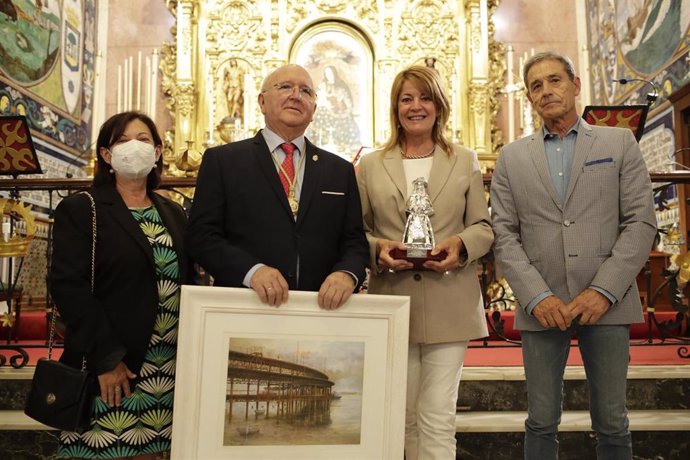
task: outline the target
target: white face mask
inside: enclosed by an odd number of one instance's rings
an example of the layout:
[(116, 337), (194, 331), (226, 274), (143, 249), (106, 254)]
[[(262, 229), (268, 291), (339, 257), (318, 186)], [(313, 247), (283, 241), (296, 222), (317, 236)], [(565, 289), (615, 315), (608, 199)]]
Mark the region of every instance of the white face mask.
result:
[(130, 179), (138, 179), (146, 177), (156, 164), (155, 147), (151, 144), (134, 139), (117, 145), (111, 148), (111, 165), (115, 172), (124, 177)]

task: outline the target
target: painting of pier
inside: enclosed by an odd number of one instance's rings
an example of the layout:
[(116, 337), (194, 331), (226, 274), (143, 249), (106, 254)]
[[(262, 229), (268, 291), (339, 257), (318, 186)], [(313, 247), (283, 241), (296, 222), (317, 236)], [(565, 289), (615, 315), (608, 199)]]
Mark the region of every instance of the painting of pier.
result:
[(303, 340), (264, 338), (229, 338), (225, 416), (224, 445), (268, 445), (359, 444), (361, 437), (362, 397), (365, 346), (363, 342), (346, 341)]

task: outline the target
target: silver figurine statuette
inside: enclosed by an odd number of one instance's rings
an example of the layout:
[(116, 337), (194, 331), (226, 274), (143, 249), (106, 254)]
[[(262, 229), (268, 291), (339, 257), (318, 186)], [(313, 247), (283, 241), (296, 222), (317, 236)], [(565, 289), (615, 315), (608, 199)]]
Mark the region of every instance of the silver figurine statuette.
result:
[(413, 189), (407, 201), (407, 209), (408, 215), (403, 236), (403, 242), (407, 247), (407, 257), (412, 258), (426, 258), (428, 253), (435, 245), (434, 235), (429, 217), (434, 211), (428, 193), (428, 186), (427, 182), (424, 178), (420, 177), (413, 181)]

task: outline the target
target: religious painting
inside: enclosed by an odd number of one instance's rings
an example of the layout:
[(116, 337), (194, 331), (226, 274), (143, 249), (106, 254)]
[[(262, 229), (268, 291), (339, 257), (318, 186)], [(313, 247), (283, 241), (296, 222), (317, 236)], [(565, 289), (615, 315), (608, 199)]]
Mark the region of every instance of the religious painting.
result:
[(257, 95), (254, 86), (253, 75), (254, 71), (244, 59), (233, 56), (222, 61), (217, 67), (215, 74), (215, 79), (211, 78), (209, 85), (212, 99), (209, 108), (209, 124), (219, 135), (224, 142), (232, 142), (247, 137), (248, 125), (257, 105), (255, 101)]
[(639, 79), (655, 82), (662, 98), (672, 93), (690, 81), (690, 75), (687, 71), (687, 64), (690, 54), (690, 41), (687, 37), (690, 25), (690, 0), (587, 0), (588, 46), (590, 66), (592, 73), (592, 99), (601, 104), (636, 104), (643, 103), (649, 88), (643, 81), (625, 85), (617, 83), (618, 79)]
[(640, 74), (649, 74), (659, 70), (674, 54), (681, 42), (685, 39), (690, 21), (690, 2), (682, 0), (618, 0), (616, 7), (616, 26), (622, 55), (628, 65)]
[(359, 341), (305, 340), (265, 338), (232, 338), (229, 342), (224, 445), (270, 445), (359, 444), (361, 435), (362, 395), (364, 355), (364, 343)]
[(306, 133), (307, 137), (318, 146), (351, 160), (362, 145), (373, 145), (373, 53), (370, 45), (362, 33), (352, 26), (332, 21), (327, 21), (316, 24), (304, 31), (296, 40), (291, 51), (290, 60), (306, 68), (313, 80), (317, 94), (317, 107), (314, 119)]
[(50, 74), (58, 61), (61, 40), (62, 16), (59, 2), (55, 1), (42, 3), (26, 0), (0, 1), (0, 30), (2, 30), (4, 39), (0, 41), (0, 68), (10, 79), (23, 84), (40, 82)]
[(80, 154), (90, 146), (90, 129), (96, 46), (95, 32), (96, 16), (95, 0), (9, 0), (0, 2), (0, 30), (3, 38), (0, 42), (0, 114), (25, 116), (36, 137), (76, 155)]
[(254, 291), (245, 289), (196, 286), (182, 286), (171, 459), (227, 459), (262, 460), (270, 458), (288, 459), (374, 460), (403, 457), (405, 390), (406, 377), (409, 318), (409, 296), (354, 295), (338, 310), (323, 310), (318, 307), (318, 293), (291, 291), (287, 302), (276, 308), (262, 304)]

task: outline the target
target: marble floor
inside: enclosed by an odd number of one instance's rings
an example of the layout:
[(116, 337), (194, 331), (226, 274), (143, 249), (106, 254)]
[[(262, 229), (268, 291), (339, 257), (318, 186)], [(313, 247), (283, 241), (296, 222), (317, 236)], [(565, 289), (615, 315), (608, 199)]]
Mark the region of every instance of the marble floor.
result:
[[(458, 414), (456, 418), (456, 432), (523, 432), (526, 412), (504, 411), (502, 412), (469, 412)], [(667, 410), (663, 411), (645, 410), (629, 411), (630, 431), (690, 431), (690, 412), (683, 410)], [(586, 411), (565, 411), (558, 431), (575, 431), (582, 432), (591, 430), (590, 414)]]
[[(525, 412), (524, 373), (522, 366), (495, 367), (468, 367), (463, 369), (461, 392), (470, 403), (459, 405), (456, 420), (458, 447), (457, 458), (464, 460), (514, 460), (521, 457), (523, 446)], [(628, 372), (631, 409), (629, 413), (635, 460), (684, 460), (690, 457), (690, 399), (690, 365), (633, 365)], [(0, 391), (0, 402), (5, 404), (4, 410), (0, 410), (0, 460), (54, 460), (56, 445), (55, 432), (25, 416), (17, 400), (30, 380), (33, 368), (18, 369), (0, 369), (0, 381), (5, 381)], [(595, 458), (596, 435), (592, 432), (589, 414), (586, 410), (587, 404), (584, 367), (580, 366), (567, 366), (565, 374), (565, 393), (571, 400), (562, 416), (559, 460), (587, 460)]]
[[(462, 373), (462, 381), (520, 381), (525, 379), (524, 367), (520, 366), (478, 367), (464, 366)], [(687, 365), (642, 365), (630, 366), (628, 370), (628, 379), (690, 379), (690, 360)], [(564, 380), (585, 380), (584, 366), (566, 366)]]

